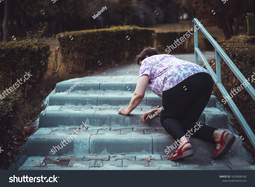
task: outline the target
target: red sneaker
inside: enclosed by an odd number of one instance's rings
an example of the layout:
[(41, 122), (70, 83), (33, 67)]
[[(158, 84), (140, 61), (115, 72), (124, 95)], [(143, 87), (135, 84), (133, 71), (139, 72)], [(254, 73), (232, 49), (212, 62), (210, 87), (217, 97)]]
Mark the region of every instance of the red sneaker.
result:
[(171, 155), (170, 154), (169, 159), (173, 161), (178, 160), (184, 158), (190, 157), (194, 155), (194, 151), (195, 150), (191, 149), (184, 151), (182, 151), (183, 147), (188, 143), (191, 143), (189, 141), (185, 143), (179, 148)]
[[(232, 145), (235, 141), (236, 137), (232, 134), (231, 134), (226, 131), (223, 131), (220, 138), (220, 141), (217, 141), (216, 144), (220, 144), (220, 148), (219, 149), (215, 149), (215, 151), (213, 155), (210, 157), (213, 159), (217, 159), (224, 156), (228, 152)], [(225, 133), (229, 133), (226, 136), (224, 140), (223, 138)]]

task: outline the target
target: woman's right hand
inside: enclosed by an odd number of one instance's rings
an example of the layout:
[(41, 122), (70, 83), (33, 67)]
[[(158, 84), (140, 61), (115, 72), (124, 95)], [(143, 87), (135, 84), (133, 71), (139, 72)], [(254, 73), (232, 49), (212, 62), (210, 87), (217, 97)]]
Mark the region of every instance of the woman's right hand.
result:
[(153, 115), (153, 114), (159, 110), (160, 109), (154, 109), (156, 110), (152, 110), (143, 114), (141, 118), (141, 120), (145, 123), (149, 118), (149, 116)]

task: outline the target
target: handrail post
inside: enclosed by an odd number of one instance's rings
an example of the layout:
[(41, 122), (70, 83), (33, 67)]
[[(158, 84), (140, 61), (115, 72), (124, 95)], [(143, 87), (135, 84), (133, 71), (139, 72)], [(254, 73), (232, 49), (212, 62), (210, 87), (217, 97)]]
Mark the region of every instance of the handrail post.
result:
[(218, 50), (215, 50), (216, 60), (216, 68), (217, 82), (220, 83), (221, 83), (221, 67), (220, 60), (221, 62), (220, 54), (216, 51)]
[(196, 24), (194, 21), (194, 47), (195, 59), (195, 63), (198, 64), (198, 54), (196, 52), (196, 48), (198, 48), (198, 30), (196, 28)]

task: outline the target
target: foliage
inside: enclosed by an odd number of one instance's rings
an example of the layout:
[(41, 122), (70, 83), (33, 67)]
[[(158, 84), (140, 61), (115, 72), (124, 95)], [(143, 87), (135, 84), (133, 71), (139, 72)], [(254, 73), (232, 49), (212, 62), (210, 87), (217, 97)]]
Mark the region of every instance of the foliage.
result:
[[(1, 97), (0, 104), (0, 147), (5, 151), (0, 154), (0, 169), (7, 169), (14, 156), (19, 153), (21, 145), (23, 145), (29, 136), (34, 132), (34, 128), (31, 123), (44, 106), (41, 105), (42, 99), (46, 96), (41, 94), (43, 85), (42, 83), (45, 72), (46, 73), (48, 66), (48, 60), (50, 53), (48, 45), (40, 39), (40, 36), (43, 31), (39, 31), (34, 38), (28, 35), (27, 39), (21, 40), (16, 40), (5, 43), (4, 42), (0, 43), (0, 93)], [(25, 81), (23, 78), (26, 72), (29, 72), (33, 76)], [(11, 92), (7, 95), (2, 94), (7, 89)], [(20, 80), (19, 87), (16, 83)], [(12, 87), (12, 91), (8, 88)], [(16, 89), (13, 89), (14, 84)]]
[[(49, 33), (58, 33), (66, 31), (82, 30), (87, 29), (110, 27), (112, 25), (127, 25), (150, 26), (155, 24), (164, 22), (167, 23), (178, 20), (180, 9), (180, 4), (173, 0), (157, 0), (153, 1), (145, 0), (132, 0), (128, 1), (122, 0), (65, 0), (59, 0), (54, 3), (53, 1), (49, 0), (44, 1), (40, 0), (9, 0), (9, 35), (23, 36), (27, 30), (31, 30), (35, 33), (38, 27), (45, 26), (47, 27)], [(2, 24), (4, 9), (4, 1), (0, 5), (0, 28)], [(102, 13), (98, 18), (94, 19), (91, 17), (106, 6), (107, 10)]]
[(193, 2), (193, 0), (177, 0), (177, 2), (181, 4), (181, 6), (185, 12), (187, 12), (193, 20), (194, 15)]
[[(221, 46), (226, 53), (248, 81), (251, 86), (255, 87), (255, 81), (250, 77), (255, 74), (255, 37), (241, 36), (236, 36), (231, 39), (226, 41), (221, 44)], [(233, 100), (249, 125), (255, 134), (255, 101), (253, 101), (251, 97), (245, 89), (243, 89), (237, 94), (233, 96)], [(245, 88), (245, 84), (240, 82), (232, 72), (223, 60), (221, 63), (221, 70), (222, 82), (228, 93), (230, 94), (232, 89), (236, 89), (243, 84)], [(222, 95), (215, 85), (214, 87), (214, 91), (217, 97), (220, 101), (224, 101)], [(243, 130), (240, 125), (239, 126), (235, 126), (239, 131), (247, 139)], [(252, 148), (251, 144), (249, 144), (245, 147)], [(215, 71), (215, 65), (214, 68)]]
[[(166, 49), (167, 46), (172, 46), (170, 45), (174, 44), (175, 40), (181, 38), (179, 37), (183, 37), (187, 31), (172, 31), (170, 32), (157, 32), (156, 34), (156, 38), (157, 46), (156, 44), (157, 49), (158, 49), (164, 53), (166, 53), (165, 49)], [(190, 45), (191, 43), (192, 36), (190, 36), (189, 39), (185, 40), (186, 41), (180, 44), (182, 45), (178, 44), (180, 45), (174, 50), (172, 50), (174, 54), (175, 53), (186, 52), (190, 52), (189, 49), (191, 49)], [(193, 48), (192, 49), (193, 51)]]
[(70, 72), (78, 72), (83, 71), (86, 69), (96, 69), (101, 66), (118, 63), (123, 60), (128, 60), (132, 59), (147, 46), (153, 46), (154, 42), (154, 30), (151, 29), (141, 28), (134, 26), (119, 26), (117, 27), (112, 27), (108, 29), (87, 30), (81, 31), (67, 32), (58, 34), (57, 37), (59, 41), (62, 57), (62, 61), (67, 65)]
[[(48, 45), (40, 39), (40, 33), (39, 33), (32, 38), (32, 37), (28, 35), (27, 39), (19, 41), (16, 39), (7, 43), (3, 42), (0, 43), (0, 67), (1, 65), (0, 74), (1, 78), (0, 83), (1, 89), (9, 88), (10, 87), (17, 82), (17, 80), (23, 77), (26, 72), (31, 72), (32, 76), (32, 79), (27, 80), (24, 84), (21, 89), (23, 94), (26, 96), (32, 88), (41, 83), (43, 77), (47, 70), (48, 66), (48, 58), (50, 55), (50, 46)], [(43, 32), (42, 30), (38, 32)]]
[[(193, 0), (193, 6), (196, 12), (196, 17), (200, 19), (198, 20), (205, 19), (210, 23), (218, 25), (222, 29), (225, 36), (225, 39), (230, 39), (232, 35), (236, 35), (238, 34), (239, 22), (241, 18), (241, 16), (247, 13), (248, 12), (252, 12), (254, 13), (255, 4), (254, 0), (237, 0), (233, 1), (221, 0), (209, 0), (211, 1), (203, 0)], [(233, 26), (233, 22), (235, 22), (235, 31), (233, 31), (232, 24)]]

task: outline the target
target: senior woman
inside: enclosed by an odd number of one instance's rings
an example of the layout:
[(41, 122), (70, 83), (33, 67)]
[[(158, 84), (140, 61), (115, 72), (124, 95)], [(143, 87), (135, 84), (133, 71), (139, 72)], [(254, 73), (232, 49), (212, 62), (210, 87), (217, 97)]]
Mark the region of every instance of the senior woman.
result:
[[(202, 113), (210, 98), (213, 86), (213, 81), (207, 70), (197, 64), (182, 60), (179, 59), (171, 55), (163, 54), (159, 55), (156, 50), (156, 49), (148, 47), (143, 50), (140, 55), (137, 55), (136, 62), (141, 66), (140, 70), (140, 74), (134, 94), (129, 104), (128, 108), (121, 107), (118, 113), (124, 115), (130, 114), (139, 104), (143, 98), (148, 84), (149, 84), (152, 91), (160, 97), (162, 97), (163, 111), (161, 108), (150, 111), (144, 114), (141, 119), (145, 123), (151, 115), (156, 113), (160, 118), (161, 123), (166, 131), (179, 141), (179, 147), (174, 153), (169, 156), (170, 161), (188, 157), (195, 155), (189, 140), (190, 136), (187, 136), (187, 131), (193, 129)], [(206, 125), (200, 124), (199, 130), (194, 133), (191, 133), (192, 136), (212, 143), (216, 143), (216, 147), (215, 152), (212, 156), (213, 160), (219, 158), (225, 155), (229, 150), (235, 140), (235, 136), (229, 132), (220, 130)]]

